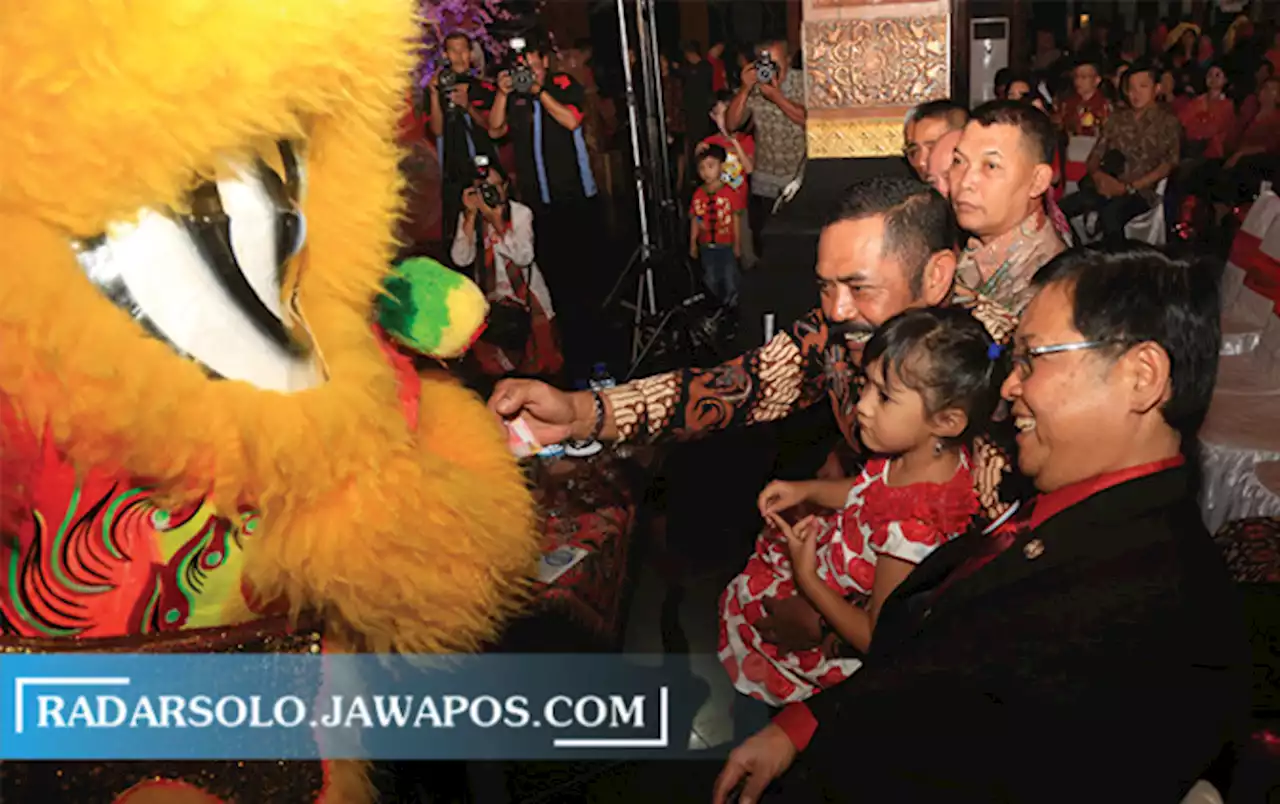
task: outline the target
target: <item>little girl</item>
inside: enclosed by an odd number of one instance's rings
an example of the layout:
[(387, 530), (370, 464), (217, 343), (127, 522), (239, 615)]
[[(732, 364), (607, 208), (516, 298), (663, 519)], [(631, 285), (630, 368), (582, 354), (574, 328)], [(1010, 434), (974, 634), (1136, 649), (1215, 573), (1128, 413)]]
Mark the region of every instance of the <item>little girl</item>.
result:
[[(718, 655), (738, 690), (774, 706), (801, 700), (848, 677), (862, 665), (860, 659), (836, 657), (831, 638), (816, 646), (791, 653), (764, 639), (756, 626), (765, 615), (765, 600), (803, 595), (822, 616), (826, 629), (859, 652), (867, 651), (882, 602), (931, 551), (965, 531), (979, 506), (970, 473), (967, 445), (981, 434), (994, 413), (1005, 373), (1000, 367), (1000, 350), (977, 320), (960, 308), (931, 308), (906, 311), (884, 323), (869, 340), (861, 359), (865, 378), (857, 410), (861, 440), (874, 456), (856, 479), (771, 482), (759, 496), (759, 507), (768, 524), (744, 570), (722, 594)], [(793, 526), (780, 513), (803, 502), (838, 511), (827, 515), (806, 517)]]

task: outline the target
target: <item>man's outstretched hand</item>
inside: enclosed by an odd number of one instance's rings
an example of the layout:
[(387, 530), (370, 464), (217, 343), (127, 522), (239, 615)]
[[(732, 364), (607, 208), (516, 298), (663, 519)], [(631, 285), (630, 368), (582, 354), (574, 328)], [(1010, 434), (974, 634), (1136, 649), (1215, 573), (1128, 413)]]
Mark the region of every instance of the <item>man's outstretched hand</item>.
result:
[[(583, 424), (574, 395), (557, 389), (540, 381), (520, 379), (506, 379), (497, 384), (488, 402), (488, 407), (506, 421), (522, 417), (536, 440), (543, 445), (560, 443), (571, 437), (582, 437), (589, 433), (594, 421), (585, 422), (587, 433), (576, 432)], [(592, 405), (589, 396), (586, 403)]]
[(797, 753), (796, 748), (781, 727), (771, 723), (732, 751), (716, 782), (712, 804), (726, 804), (731, 793), (741, 785), (741, 791), (737, 799), (738, 804), (759, 804), (762, 794), (769, 784), (783, 774), (793, 763)]

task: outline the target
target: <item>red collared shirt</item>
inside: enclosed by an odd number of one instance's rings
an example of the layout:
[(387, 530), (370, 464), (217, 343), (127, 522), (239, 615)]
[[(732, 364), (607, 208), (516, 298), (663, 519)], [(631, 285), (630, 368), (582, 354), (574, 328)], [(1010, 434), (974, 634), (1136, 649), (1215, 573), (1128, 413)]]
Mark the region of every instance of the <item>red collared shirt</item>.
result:
[[(1125, 482), (1180, 466), (1186, 461), (1182, 455), (1173, 457), (1096, 476), (1037, 496), (1031, 514), (1029, 528), (1034, 530), (1052, 517), (1102, 491)], [(798, 750), (805, 750), (817, 726), (817, 720), (803, 701), (787, 705), (772, 721), (782, 729)]]

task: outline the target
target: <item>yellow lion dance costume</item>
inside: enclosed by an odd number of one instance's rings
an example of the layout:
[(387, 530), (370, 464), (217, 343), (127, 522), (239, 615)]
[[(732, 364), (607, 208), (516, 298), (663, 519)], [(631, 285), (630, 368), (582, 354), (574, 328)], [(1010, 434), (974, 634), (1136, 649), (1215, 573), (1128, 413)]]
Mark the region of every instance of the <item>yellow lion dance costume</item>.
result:
[[(395, 138), (413, 65), (417, 24), (411, 0), (50, 0), (2, 4), (0, 19), (0, 556), (0, 651), (319, 651), (453, 651), (475, 649), (522, 603), (538, 548), (532, 502), (500, 430), (478, 399), (443, 376), (419, 376), (373, 325), (375, 303), (388, 270), (401, 187)], [(120, 801), (360, 802), (371, 797), (362, 763), (280, 765), (267, 763), (5, 766), (4, 793), (17, 800)]]

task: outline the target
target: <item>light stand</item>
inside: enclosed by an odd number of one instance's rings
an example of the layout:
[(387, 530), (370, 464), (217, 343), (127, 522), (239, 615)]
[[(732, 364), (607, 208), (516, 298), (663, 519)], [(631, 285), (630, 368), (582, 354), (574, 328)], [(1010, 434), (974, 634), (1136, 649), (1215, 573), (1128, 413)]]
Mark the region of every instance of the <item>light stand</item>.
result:
[[(633, 71), (630, 64), (626, 0), (617, 0), (619, 29), (638, 206), (640, 242), (602, 306), (610, 306), (628, 279), (638, 269), (635, 303), (623, 302), (622, 306), (633, 313), (630, 377), (650, 352), (672, 318), (702, 299), (702, 294), (686, 298), (659, 319), (654, 279), (654, 262), (671, 262), (670, 257), (679, 240), (673, 231), (675, 196), (671, 183), (671, 170), (656, 37), (656, 9), (654, 0), (635, 0), (636, 50), (646, 114), (641, 121)], [(645, 131), (644, 148), (641, 144), (640, 126), (643, 121)], [(646, 319), (658, 322), (647, 332)]]

